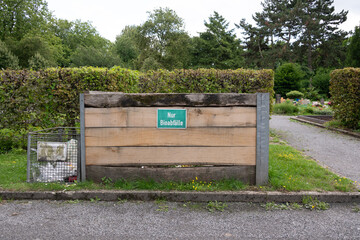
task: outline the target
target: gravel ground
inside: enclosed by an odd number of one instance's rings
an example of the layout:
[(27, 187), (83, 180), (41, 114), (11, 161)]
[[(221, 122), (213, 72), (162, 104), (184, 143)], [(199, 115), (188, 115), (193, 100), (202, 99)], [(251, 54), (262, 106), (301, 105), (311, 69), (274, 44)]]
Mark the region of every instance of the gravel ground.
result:
[(341, 239), (360, 239), (360, 212), (354, 211), (357, 206), (350, 204), (333, 204), (327, 211), (311, 211), (306, 209), (296, 210), (281, 210), (267, 211), (258, 204), (240, 203), (228, 203), (228, 207), (222, 212), (216, 211), (212, 213), (206, 210), (204, 205), (183, 206), (184, 203), (166, 202), (159, 203), (153, 202), (127, 202), (123, 203), (109, 202), (85, 202), (73, 203), (57, 201), (15, 201), (7, 203), (0, 204), (0, 239), (4, 240), (23, 239), (207, 239)]
[(327, 166), (331, 170), (342, 176), (344, 176), (360, 183), (360, 139), (314, 126), (290, 120), (290, 117), (273, 115), (270, 121), (270, 128), (273, 130), (292, 146), (320, 162), (323, 166)]

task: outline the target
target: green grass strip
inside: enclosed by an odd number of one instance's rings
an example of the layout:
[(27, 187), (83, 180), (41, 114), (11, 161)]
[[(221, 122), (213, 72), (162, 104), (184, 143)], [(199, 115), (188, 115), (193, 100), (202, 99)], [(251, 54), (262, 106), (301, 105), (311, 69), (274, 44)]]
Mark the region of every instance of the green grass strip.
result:
[(272, 136), (274, 144), (270, 144), (269, 163), (269, 184), (265, 186), (250, 186), (245, 184), (240, 181), (231, 179), (226, 180), (205, 182), (195, 177), (192, 181), (186, 182), (177, 182), (169, 181), (159, 182), (152, 180), (146, 180), (128, 181), (124, 180), (114, 181), (106, 177), (100, 185), (89, 181), (72, 184), (52, 183), (26, 183), (26, 153), (12, 152), (0, 155), (0, 190), (14, 190), (19, 191), (38, 190), (42, 191), (47, 190), (51, 191), (64, 190), (98, 190), (102, 189), (123, 190), (156, 190), (169, 191), (173, 190), (182, 191), (232, 191), (247, 190), (272, 191), (276, 190), (285, 191), (300, 191), (304, 190), (315, 191), (357, 191), (355, 184), (357, 184), (346, 178), (340, 177), (326, 169), (320, 166), (313, 160), (306, 157), (300, 152), (278, 140), (276, 136)]

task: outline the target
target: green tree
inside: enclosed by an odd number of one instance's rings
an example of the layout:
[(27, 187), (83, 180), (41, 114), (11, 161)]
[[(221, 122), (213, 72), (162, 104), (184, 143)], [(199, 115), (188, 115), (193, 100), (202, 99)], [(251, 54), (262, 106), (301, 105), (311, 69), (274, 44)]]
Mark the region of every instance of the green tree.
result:
[(347, 49), (346, 58), (346, 65), (352, 67), (360, 67), (360, 28), (359, 26), (355, 26), (355, 31), (353, 35), (350, 39), (350, 41), (349, 45)]
[[(94, 28), (90, 22), (83, 22), (79, 20), (73, 21), (64, 20), (60, 19), (53, 19), (51, 25), (51, 31), (55, 36), (61, 40), (61, 44), (63, 48), (63, 58), (57, 63), (61, 66), (65, 67), (70, 66), (71, 62), (72, 54), (80, 55), (79, 50), (89, 51), (87, 50), (91, 48), (96, 49), (98, 53), (99, 49), (106, 51), (112, 47), (111, 42), (100, 36), (95, 27)], [(84, 55), (88, 55), (85, 52)], [(108, 53), (104, 53), (105, 56)], [(77, 65), (78, 63), (74, 64)]]
[(328, 42), (334, 38), (339, 37), (343, 34), (338, 29), (338, 25), (346, 21), (348, 12), (343, 10), (338, 13), (334, 13), (335, 9), (332, 5), (335, 0), (302, 0), (301, 3), (301, 8), (299, 17), (301, 30), (299, 35), (299, 39), (297, 45), (303, 49), (306, 54), (306, 62), (309, 69), (312, 70), (314, 69), (314, 59), (317, 51), (323, 42)]
[(117, 55), (107, 49), (99, 49), (92, 46), (79, 46), (71, 56), (70, 58), (72, 63), (71, 66), (74, 67), (85, 66), (106, 67), (110, 68), (116, 65), (120, 65), (120, 60)]
[(190, 38), (184, 30), (183, 20), (172, 10), (168, 8), (159, 8), (150, 13), (148, 19), (145, 23), (138, 27), (137, 44), (140, 54), (136, 61), (136, 69), (147, 70), (149, 69), (143, 67), (144, 63), (149, 61), (148, 58), (153, 59), (158, 63), (155, 65), (145, 65), (147, 66), (156, 66), (170, 70), (177, 68), (185, 68), (188, 66), (190, 58)]
[(114, 50), (116, 53), (120, 58), (122, 62), (122, 66), (128, 68), (134, 69), (135, 67), (135, 62), (138, 57), (140, 53), (136, 40), (138, 37), (139, 32), (138, 31), (138, 27), (134, 26), (126, 26), (122, 31), (122, 33), (116, 37), (116, 40), (114, 46)]
[(276, 69), (274, 79), (274, 89), (277, 94), (282, 94), (280, 95), (284, 96), (289, 92), (295, 90), (299, 90), (300, 86), (300, 82), (303, 78), (304, 77), (304, 73), (301, 69), (301, 68), (298, 64), (290, 63), (284, 63)]
[(18, 56), (20, 66), (24, 68), (28, 68), (29, 66), (29, 60), (37, 53), (41, 55), (47, 62), (49, 66), (55, 66), (56, 64), (51, 48), (46, 40), (39, 36), (37, 36), (25, 35), (21, 40), (17, 42), (13, 45), (15, 54)]
[(15, 69), (19, 68), (19, 64), (18, 63), (19, 61), (17, 57), (8, 49), (5, 43), (0, 40), (0, 69)]
[(51, 17), (51, 14), (47, 7), (46, 1), (42, 0), (0, 0), (0, 39), (4, 41), (9, 38), (12, 38), (16, 40), (20, 40), (27, 34), (33, 31), (39, 32), (47, 29), (47, 24)]
[(279, 63), (288, 61), (306, 65), (312, 71), (319, 66), (331, 67), (340, 66), (344, 60), (344, 50), (342, 43), (346, 36), (345, 32), (338, 29), (338, 25), (342, 23), (346, 20), (347, 10), (336, 13), (333, 5), (333, 0), (264, 0), (262, 3), (263, 11), (256, 13), (252, 16), (256, 23), (255, 27), (248, 24), (243, 20), (239, 23), (238, 27), (243, 29), (246, 37), (246, 56), (250, 55), (254, 60), (257, 56), (261, 60), (262, 66), (266, 65), (275, 67)]
[(317, 91), (318, 89), (318, 93), (325, 97), (330, 97), (329, 90), (330, 81), (330, 77), (331, 69), (319, 68), (318, 68), (312, 80), (312, 85)]
[(50, 66), (50, 65), (47, 60), (38, 53), (34, 53), (36, 54), (29, 59), (29, 64), (28, 64), (30, 69), (35, 70), (44, 69)]
[(206, 27), (206, 31), (201, 33), (199, 37), (194, 37), (193, 40), (192, 63), (192, 67), (197, 68), (235, 69), (244, 66), (244, 61), (242, 47), (239, 39), (237, 39), (235, 34), (233, 33), (234, 29), (228, 30), (229, 24), (221, 15), (214, 11), (214, 14), (209, 17), (209, 21), (204, 23)]

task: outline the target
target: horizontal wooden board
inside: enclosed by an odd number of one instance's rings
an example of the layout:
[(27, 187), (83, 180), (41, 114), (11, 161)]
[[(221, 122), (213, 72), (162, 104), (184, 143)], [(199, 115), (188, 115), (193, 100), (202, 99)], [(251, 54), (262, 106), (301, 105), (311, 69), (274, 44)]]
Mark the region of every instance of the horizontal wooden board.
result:
[(85, 107), (103, 108), (116, 107), (148, 107), (155, 106), (159, 107), (182, 106), (194, 107), (209, 106), (256, 106), (256, 94), (221, 93), (215, 94), (210, 93), (204, 94), (161, 93), (134, 93), (132, 94), (128, 93), (106, 92), (90, 92), (84, 94), (84, 103)]
[(86, 165), (110, 165), (114, 166), (127, 165), (195, 165), (255, 165), (256, 159), (255, 157), (256, 151), (255, 147), (86, 147)]
[[(256, 127), (256, 107), (227, 107), (189, 108), (179, 107), (175, 109), (187, 109), (187, 128), (196, 127)], [(156, 127), (157, 108), (149, 107), (151, 108), (143, 107), (135, 108), (134, 106), (129, 108), (85, 108), (85, 127)]]
[(193, 128), (177, 130), (171, 129), (139, 128), (85, 128), (85, 147), (96, 146), (256, 146), (256, 128)]
[(96, 182), (101, 182), (104, 177), (110, 178), (114, 181), (125, 179), (128, 180), (134, 180), (143, 179), (154, 180), (159, 182), (164, 181), (179, 181), (188, 182), (194, 180), (196, 176), (201, 181), (206, 181), (208, 182), (216, 180), (231, 179), (237, 179), (249, 184), (255, 184), (255, 166), (218, 166), (204, 167), (182, 168), (171, 168), (147, 167), (143, 168), (137, 167), (114, 167), (90, 165), (92, 166), (86, 166), (86, 173), (87, 179)]

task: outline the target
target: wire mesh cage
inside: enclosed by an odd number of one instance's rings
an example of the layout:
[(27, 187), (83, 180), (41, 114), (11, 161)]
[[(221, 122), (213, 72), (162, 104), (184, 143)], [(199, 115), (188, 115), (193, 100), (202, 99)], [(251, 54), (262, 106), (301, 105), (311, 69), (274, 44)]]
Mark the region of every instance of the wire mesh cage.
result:
[(51, 128), (29, 133), (28, 138), (27, 169), (27, 182), (73, 182), (77, 179), (80, 167), (80, 128)]

